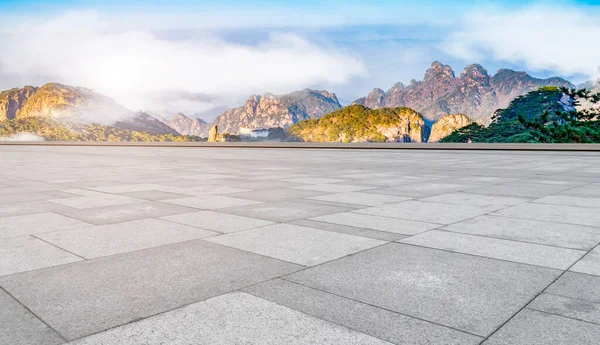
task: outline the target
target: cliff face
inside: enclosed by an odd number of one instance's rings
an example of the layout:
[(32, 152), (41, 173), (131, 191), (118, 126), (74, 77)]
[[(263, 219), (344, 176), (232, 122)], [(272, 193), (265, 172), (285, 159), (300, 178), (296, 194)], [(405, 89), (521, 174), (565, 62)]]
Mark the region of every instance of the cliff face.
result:
[(208, 137), (210, 125), (201, 119), (197, 118), (192, 119), (181, 113), (179, 113), (170, 121), (168, 123), (169, 126), (180, 134), (185, 135), (189, 135), (203, 137)]
[(422, 117), (412, 109), (406, 108), (393, 108), (371, 109), (358, 105), (352, 105), (331, 113), (319, 119), (313, 119), (300, 122), (291, 126), (288, 131), (290, 135), (306, 142), (425, 142), (429, 136), (429, 128)]
[(449, 135), (456, 130), (464, 127), (472, 123), (471, 119), (466, 116), (462, 114), (455, 114), (451, 115), (447, 115), (441, 118), (433, 124), (428, 142), (437, 142), (441, 139)]
[(408, 86), (398, 83), (386, 92), (380, 89), (373, 90), (367, 97), (358, 99), (353, 103), (372, 108), (395, 107), (404, 106), (417, 110), (429, 122), (433, 122), (448, 114), (464, 114), (476, 121), (486, 124), (490, 122), (495, 110), (507, 107), (514, 98), (544, 86), (560, 86), (574, 87), (567, 81), (560, 78), (536, 79), (523, 72), (518, 72), (507, 69), (499, 70), (493, 77), (481, 66), (476, 64), (467, 66), (461, 75), (457, 77), (451, 67), (435, 61), (427, 71), (422, 81), (412, 81)]
[(245, 106), (228, 110), (214, 121), (214, 124), (218, 126), (220, 132), (225, 132), (235, 134), (239, 134), (241, 127), (253, 129), (281, 127), (286, 128), (302, 120), (319, 118), (324, 115), (341, 108), (341, 106), (335, 94), (324, 91), (318, 91), (307, 89), (284, 95), (278, 96), (270, 94), (251, 96), (246, 102)]
[(53, 120), (60, 122), (69, 123), (114, 125), (120, 127), (133, 130), (143, 131), (153, 134), (177, 134), (174, 130), (148, 114), (140, 112), (134, 112), (120, 105), (110, 98), (87, 89), (54, 83), (49, 83), (38, 88), (29, 86), (19, 89), (13, 89), (0, 93), (0, 121), (4, 120), (21, 119), (36, 117)]

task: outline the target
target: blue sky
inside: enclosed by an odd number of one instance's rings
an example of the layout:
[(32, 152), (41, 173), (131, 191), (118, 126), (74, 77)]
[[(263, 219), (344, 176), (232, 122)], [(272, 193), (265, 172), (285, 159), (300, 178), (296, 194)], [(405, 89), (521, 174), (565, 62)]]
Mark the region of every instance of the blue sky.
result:
[(55, 81), (91, 87), (109, 95), (129, 106), (167, 112), (180, 111), (206, 113), (209, 118), (221, 108), (240, 104), (250, 93), (283, 93), (307, 87), (327, 89), (337, 93), (342, 100), (351, 101), (367, 93), (375, 87), (387, 89), (397, 82), (407, 83), (412, 79), (421, 79), (428, 66), (435, 60), (451, 65), (458, 75), (467, 64), (480, 63), (492, 74), (501, 67), (524, 70), (537, 77), (562, 76), (577, 83), (597, 77), (600, 63), (600, 49), (593, 39), (600, 36), (600, 1), (440, 1), (434, 0), (412, 1), (225, 1), (112, 1), (38, 0), (28, 1), (0, 0), (0, 44), (8, 49), (0, 50), (0, 89), (17, 86)]

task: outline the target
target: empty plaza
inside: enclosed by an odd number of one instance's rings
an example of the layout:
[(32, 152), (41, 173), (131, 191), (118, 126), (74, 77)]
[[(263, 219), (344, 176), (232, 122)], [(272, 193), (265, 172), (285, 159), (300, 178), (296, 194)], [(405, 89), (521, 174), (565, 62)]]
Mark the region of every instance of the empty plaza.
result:
[(513, 345), (598, 344), (600, 340), (600, 154), (593, 152), (455, 151), (416, 150), (166, 147), (0, 146), (0, 345), (75, 345), (316, 344)]

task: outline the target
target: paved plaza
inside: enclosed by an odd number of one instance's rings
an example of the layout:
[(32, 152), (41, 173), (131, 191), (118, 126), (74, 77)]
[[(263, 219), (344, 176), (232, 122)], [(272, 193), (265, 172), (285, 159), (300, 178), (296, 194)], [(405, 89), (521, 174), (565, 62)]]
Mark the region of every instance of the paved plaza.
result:
[(164, 345), (231, 344), (282, 345), (295, 344), (510, 345), (599, 344), (600, 333), (600, 153), (561, 152), (193, 148), (0, 146), (0, 345)]

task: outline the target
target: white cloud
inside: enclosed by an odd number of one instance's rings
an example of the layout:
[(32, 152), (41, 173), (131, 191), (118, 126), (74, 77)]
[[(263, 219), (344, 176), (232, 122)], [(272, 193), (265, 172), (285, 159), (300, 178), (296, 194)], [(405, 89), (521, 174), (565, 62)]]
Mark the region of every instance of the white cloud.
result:
[(591, 78), (597, 76), (597, 67), (600, 63), (600, 46), (597, 41), (600, 36), (600, 13), (594, 8), (580, 8), (550, 5), (536, 5), (512, 10), (493, 7), (488, 7), (466, 15), (462, 22), (442, 45), (443, 49), (449, 54), (464, 60), (476, 61), (490, 58), (498, 61), (519, 64), (531, 70), (547, 70), (567, 76), (582, 74)]
[(196, 105), (200, 109), (179, 109), (200, 112), (211, 106), (210, 98), (229, 99), (246, 98), (249, 94), (266, 92), (281, 93), (316, 85), (334, 86), (347, 83), (351, 78), (367, 74), (364, 64), (359, 56), (332, 46), (317, 45), (293, 33), (273, 32), (261, 41), (244, 44), (224, 40), (216, 33), (205, 30), (197, 30), (185, 35), (185, 39), (163, 39), (145, 23), (142, 30), (131, 25), (122, 26), (120, 20), (113, 21), (94, 11), (72, 12), (45, 20), (29, 18), (16, 25), (5, 26), (0, 31), (0, 80), (3, 88), (18, 86), (5, 84), (17, 81), (31, 83), (50, 81), (88, 87), (113, 97), (127, 106), (137, 109), (157, 105), (156, 95), (166, 90), (172, 95), (180, 91), (198, 95), (208, 95), (194, 103), (194, 97), (185, 96), (181, 101), (189, 107)]

